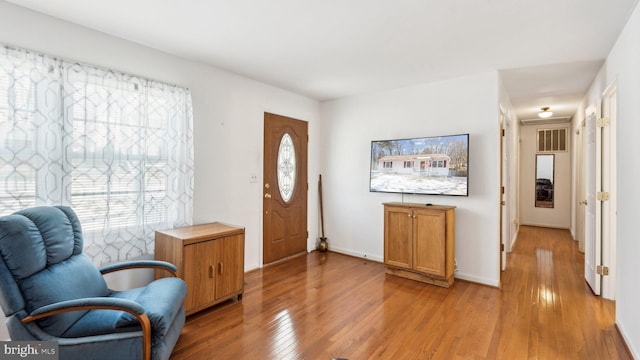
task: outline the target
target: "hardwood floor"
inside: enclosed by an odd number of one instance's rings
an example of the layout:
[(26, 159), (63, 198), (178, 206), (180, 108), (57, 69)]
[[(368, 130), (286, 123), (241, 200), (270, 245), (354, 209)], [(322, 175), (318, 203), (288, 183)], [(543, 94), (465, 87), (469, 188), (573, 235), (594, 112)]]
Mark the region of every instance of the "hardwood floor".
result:
[(171, 359), (372, 359), (630, 359), (614, 323), (614, 303), (592, 295), (583, 278), (583, 258), (568, 231), (523, 226), (502, 278), (503, 288), (499, 289), (457, 280), (450, 290), (385, 274), (383, 264), (334, 253), (313, 253), (294, 258), (247, 274), (244, 298), (240, 301), (231, 301), (189, 317)]

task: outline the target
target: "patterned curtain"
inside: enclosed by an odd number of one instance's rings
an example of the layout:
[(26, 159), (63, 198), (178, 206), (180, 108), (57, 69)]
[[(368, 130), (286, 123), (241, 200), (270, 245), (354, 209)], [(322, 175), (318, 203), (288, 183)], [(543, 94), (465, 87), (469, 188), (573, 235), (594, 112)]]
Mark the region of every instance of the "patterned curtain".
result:
[(187, 89), (105, 69), (61, 60), (21, 50), (4, 47), (0, 56), (0, 214), (7, 214), (29, 206), (63, 204), (71, 206), (80, 218), (85, 239), (85, 252), (99, 265), (133, 258), (153, 252), (154, 230), (189, 225), (192, 219), (193, 175), (193, 142), (191, 97)]

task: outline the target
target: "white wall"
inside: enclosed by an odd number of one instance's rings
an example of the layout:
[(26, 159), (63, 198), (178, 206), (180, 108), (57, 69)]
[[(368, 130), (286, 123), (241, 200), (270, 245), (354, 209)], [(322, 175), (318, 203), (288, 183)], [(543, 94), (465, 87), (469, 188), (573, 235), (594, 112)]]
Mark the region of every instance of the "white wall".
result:
[[(495, 286), (499, 284), (499, 249), (498, 140), (499, 117), (497, 73), (491, 72), (466, 77), (327, 102), (321, 105), (321, 135), (324, 145), (322, 164), (325, 229), (330, 249), (383, 261), (383, 202), (398, 201), (456, 205), (455, 252), (458, 268), (456, 277)], [(370, 148), (372, 140), (470, 133), (469, 197), (386, 194), (369, 192)]]
[(637, 265), (640, 254), (640, 242), (638, 238), (638, 205), (640, 201), (640, 188), (637, 183), (640, 176), (640, 168), (637, 156), (640, 151), (640, 143), (637, 138), (640, 133), (640, 75), (640, 14), (640, 7), (636, 7), (605, 63), (602, 71), (594, 82), (585, 101), (589, 104), (595, 99), (601, 98), (604, 91), (608, 85), (615, 81), (617, 88), (617, 116), (616, 133), (617, 143), (616, 147), (617, 159), (617, 247), (616, 251), (617, 263), (616, 288), (616, 320), (618, 327), (625, 338), (634, 358), (640, 358), (640, 287), (638, 283), (638, 270)]
[[(194, 223), (220, 221), (246, 226), (245, 270), (261, 267), (262, 209), (262, 174), (263, 112), (270, 112), (309, 121), (309, 179), (318, 178), (319, 144), (318, 127), (319, 105), (317, 101), (215, 68), (186, 60), (127, 41), (34, 12), (0, 1), (0, 44), (25, 48), (52, 55), (118, 70), (187, 87), (192, 90), (195, 140), (195, 172)], [(317, 183), (310, 180), (308, 215), (310, 234), (316, 234), (318, 226)], [(259, 182), (249, 183), (251, 174), (258, 174)], [(0, 339), (6, 338), (6, 329), (0, 325)], [(314, 235), (309, 238), (309, 250), (315, 246)]]
[[(520, 224), (570, 229), (571, 225), (571, 196), (572, 192), (571, 151), (554, 153), (554, 208), (545, 208), (535, 207), (536, 152), (537, 134), (537, 129), (566, 128), (570, 134), (571, 126), (568, 122), (559, 124), (533, 125), (525, 125), (520, 127), (520, 193), (519, 197), (520, 211)], [(567, 147), (571, 150), (571, 144)]]

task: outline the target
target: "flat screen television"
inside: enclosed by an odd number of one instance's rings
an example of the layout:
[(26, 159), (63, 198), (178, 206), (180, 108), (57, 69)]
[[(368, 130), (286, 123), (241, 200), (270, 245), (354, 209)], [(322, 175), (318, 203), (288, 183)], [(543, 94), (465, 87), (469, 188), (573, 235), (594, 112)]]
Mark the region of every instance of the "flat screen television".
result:
[(454, 135), (388, 140), (376, 140), (371, 142), (370, 185), (370, 192), (379, 192), (412, 194), (437, 195), (468, 196), (469, 134)]

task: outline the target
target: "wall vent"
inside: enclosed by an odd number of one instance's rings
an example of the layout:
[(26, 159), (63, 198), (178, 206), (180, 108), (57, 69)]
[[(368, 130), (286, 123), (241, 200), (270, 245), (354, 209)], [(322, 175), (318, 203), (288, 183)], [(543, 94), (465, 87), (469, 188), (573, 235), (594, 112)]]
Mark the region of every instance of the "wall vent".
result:
[(568, 128), (556, 128), (552, 129), (537, 129), (537, 153), (564, 152), (568, 151)]

